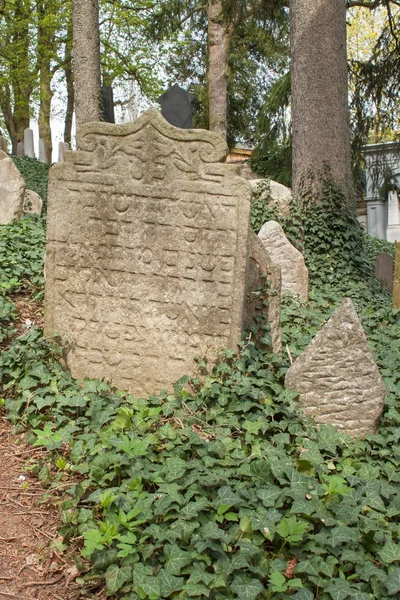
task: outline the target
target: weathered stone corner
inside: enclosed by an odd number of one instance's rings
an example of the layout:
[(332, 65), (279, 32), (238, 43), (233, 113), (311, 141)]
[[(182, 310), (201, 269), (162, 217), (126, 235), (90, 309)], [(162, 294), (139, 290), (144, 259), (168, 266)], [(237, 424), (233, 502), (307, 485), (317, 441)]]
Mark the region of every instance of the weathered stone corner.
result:
[(13, 160), (7, 156), (4, 152), (0, 150), (0, 224), (6, 224), (10, 222), (21, 215), (23, 206), (25, 187), (25, 181), (14, 164)]
[(285, 386), (300, 394), (300, 404), (306, 414), (312, 416), (318, 424), (331, 424), (343, 432), (355, 437), (374, 432), (383, 408), (385, 393), (385, 388), (378, 368), (371, 353), (366, 336), (351, 299), (346, 298), (300, 356), (289, 369), (286, 375)]
[(288, 292), (303, 301), (308, 300), (308, 270), (305, 264), (304, 257), (288, 240), (280, 224), (275, 221), (268, 221), (261, 229), (258, 235), (271, 258), (273, 263), (281, 267), (282, 281), (282, 292)]

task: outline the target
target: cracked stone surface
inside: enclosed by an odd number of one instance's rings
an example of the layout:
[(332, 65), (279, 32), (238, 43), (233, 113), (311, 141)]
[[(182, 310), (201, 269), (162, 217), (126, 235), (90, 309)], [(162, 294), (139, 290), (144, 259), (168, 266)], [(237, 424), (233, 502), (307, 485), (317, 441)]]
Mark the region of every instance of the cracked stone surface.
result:
[(306, 301), (308, 297), (308, 270), (305, 263), (303, 255), (289, 242), (280, 224), (275, 221), (268, 221), (261, 229), (258, 235), (270, 256), (273, 263), (280, 266), (282, 278), (282, 292), (288, 292), (297, 297), (302, 301)]
[(368, 345), (366, 336), (351, 299), (346, 298), (315, 337), (300, 357), (295, 361), (286, 374), (285, 386), (300, 393), (300, 404), (306, 414), (312, 416), (318, 424), (329, 424), (354, 437), (374, 432), (383, 408), (385, 389), (380, 373)]
[(6, 224), (10, 222), (15, 218), (20, 216), (23, 204), (25, 188), (25, 182), (18, 170), (15, 166), (13, 160), (7, 156), (4, 152), (0, 150), (0, 224)]

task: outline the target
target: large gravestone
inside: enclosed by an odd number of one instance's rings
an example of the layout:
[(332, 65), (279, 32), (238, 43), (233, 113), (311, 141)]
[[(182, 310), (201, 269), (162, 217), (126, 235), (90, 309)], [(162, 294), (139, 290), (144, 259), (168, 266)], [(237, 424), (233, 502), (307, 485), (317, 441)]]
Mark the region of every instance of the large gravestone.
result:
[(79, 151), (66, 153), (65, 162), (54, 165), (50, 171), (47, 223), (45, 326), (47, 334), (58, 333), (67, 343), (67, 362), (76, 377), (107, 377), (117, 386), (138, 395), (153, 393), (169, 387), (183, 375), (192, 372), (194, 355), (211, 355), (219, 348), (234, 347), (242, 335), (251, 189), (248, 182), (233, 175), (224, 163), (227, 151), (226, 145), (218, 135), (202, 130), (184, 131), (171, 126), (152, 108), (133, 123), (122, 125), (99, 123), (85, 124), (78, 135)]
[(158, 102), (160, 103), (163, 116), (168, 122), (176, 127), (187, 129), (193, 128), (193, 104), (194, 96), (189, 92), (180, 87), (178, 84), (174, 84), (158, 98)]

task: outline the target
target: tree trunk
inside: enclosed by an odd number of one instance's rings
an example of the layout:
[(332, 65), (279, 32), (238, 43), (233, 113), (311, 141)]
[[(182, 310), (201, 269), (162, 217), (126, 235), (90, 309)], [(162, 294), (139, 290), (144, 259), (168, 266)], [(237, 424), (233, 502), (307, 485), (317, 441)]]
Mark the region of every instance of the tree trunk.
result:
[(51, 102), (53, 97), (53, 93), (51, 89), (51, 83), (53, 75), (51, 68), (51, 58), (57, 56), (57, 50), (55, 42), (55, 23), (52, 17), (57, 8), (53, 2), (47, 0), (44, 2), (37, 2), (37, 10), (39, 18), (38, 23), (38, 33), (37, 58), (40, 71), (39, 82), (39, 86), (40, 102), (38, 124), (39, 128), (39, 136), (44, 142), (47, 160), (51, 163), (52, 159), (51, 107)]
[(230, 42), (232, 33), (231, 28), (225, 26), (223, 17), (221, 0), (208, 0), (208, 71), (207, 75), (208, 81), (209, 125), (209, 130), (213, 131), (218, 134), (226, 140), (227, 136), (227, 74)]
[(40, 74), (40, 103), (38, 123), (39, 129), (39, 136), (44, 142), (47, 161), (52, 163), (52, 143), (51, 120), (51, 103), (53, 95), (50, 84), (52, 79), (52, 75), (50, 71), (50, 64), (48, 63), (45, 67), (42, 63)]
[(350, 139), (347, 78), (346, 29), (346, 9), (345, 0), (290, 0), (291, 70), (293, 139), (293, 191), (301, 196), (312, 176), (318, 177), (328, 166), (333, 181), (340, 185), (349, 198), (351, 190)]
[(67, 41), (65, 47), (65, 63), (64, 68), (67, 90), (67, 106), (64, 127), (64, 142), (70, 144), (72, 136), (72, 125), (74, 105), (74, 81), (72, 67), (72, 54), (71, 50), (72, 44), (72, 21), (68, 25), (68, 30)]
[(30, 96), (32, 91), (32, 85), (29, 68), (30, 64), (29, 49), (29, 28), (30, 4), (29, 0), (19, 0), (15, 2), (14, 23), (14, 33), (12, 41), (16, 52), (15, 65), (11, 72), (11, 86), (13, 91), (14, 103), (14, 111), (13, 115), (16, 135), (16, 141), (13, 140), (13, 148), (20, 142), (24, 141), (24, 130), (29, 127), (30, 122), (29, 107)]
[(72, 4), (73, 14), (73, 39), (74, 61), (75, 99), (75, 105), (77, 130), (85, 123), (100, 120), (100, 53), (99, 30), (99, 11), (98, 0), (73, 0)]

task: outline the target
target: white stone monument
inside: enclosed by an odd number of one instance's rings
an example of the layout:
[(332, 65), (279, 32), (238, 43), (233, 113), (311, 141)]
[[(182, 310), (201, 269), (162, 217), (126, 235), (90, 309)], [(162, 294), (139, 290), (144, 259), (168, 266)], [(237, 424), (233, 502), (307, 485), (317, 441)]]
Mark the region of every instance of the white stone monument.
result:
[(24, 152), (25, 156), (32, 158), (35, 158), (34, 147), (33, 129), (27, 128), (24, 132)]

